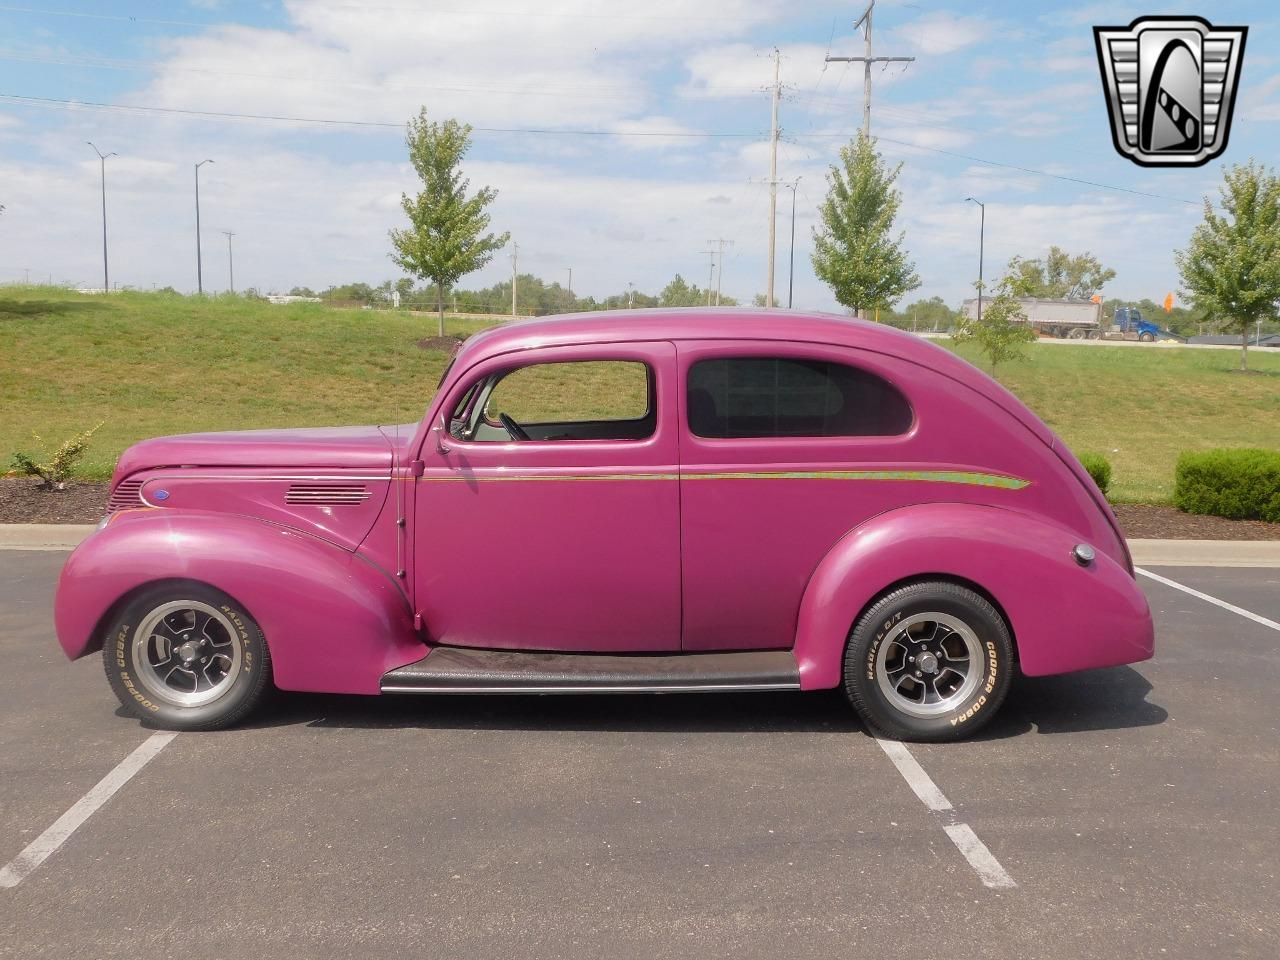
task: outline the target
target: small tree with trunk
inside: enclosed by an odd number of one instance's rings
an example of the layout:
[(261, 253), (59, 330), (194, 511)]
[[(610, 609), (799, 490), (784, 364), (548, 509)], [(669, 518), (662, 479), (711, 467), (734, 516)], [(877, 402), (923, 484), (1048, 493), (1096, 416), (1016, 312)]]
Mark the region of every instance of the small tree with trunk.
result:
[(491, 218), (485, 210), (497, 196), (497, 191), (486, 185), (467, 197), (470, 184), (458, 168), (470, 145), (471, 127), (450, 119), (440, 123), (429, 121), (425, 107), (409, 124), (405, 140), (411, 162), (424, 187), (415, 197), (402, 193), (402, 206), (411, 224), (407, 229), (391, 229), (390, 236), (394, 249), (390, 258), (409, 274), (435, 284), (440, 336), (444, 335), (444, 291), (462, 277), (483, 267), (508, 242), (509, 234), (486, 233)]
[(955, 343), (973, 342), (987, 361), (994, 378), (998, 364), (1025, 357), (1024, 344), (1036, 340), (1036, 334), (1021, 311), (1018, 298), (1025, 295), (1022, 284), (1007, 276), (1000, 283), (996, 297), (984, 301), (981, 320), (962, 313), (952, 334)]
[(1207, 196), (1204, 200), (1204, 221), (1195, 228), (1186, 250), (1175, 253), (1184, 286), (1194, 307), (1204, 312), (1210, 321), (1241, 335), (1241, 370), (1247, 370), (1247, 339), (1257, 322), (1276, 319), (1280, 300), (1280, 180), (1267, 166), (1250, 161), (1247, 165), (1238, 165), (1226, 170), (1220, 191), (1222, 213), (1216, 212)]
[(902, 164), (889, 169), (874, 147), (874, 143), (861, 135), (840, 151), (840, 163), (831, 167), (827, 177), (830, 191), (819, 209), (821, 225), (813, 229), (814, 251), (811, 258), (816, 275), (832, 288), (838, 302), (863, 317), (876, 308), (887, 309), (907, 292), (921, 285), (903, 246), (904, 233), (892, 234), (894, 222), (901, 204), (901, 194), (894, 186)]

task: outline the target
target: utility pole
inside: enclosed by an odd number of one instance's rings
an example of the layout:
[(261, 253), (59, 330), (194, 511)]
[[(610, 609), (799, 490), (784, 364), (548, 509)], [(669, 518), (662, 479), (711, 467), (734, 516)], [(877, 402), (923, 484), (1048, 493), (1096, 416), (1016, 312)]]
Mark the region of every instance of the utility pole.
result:
[(203, 295), (200, 216), (199, 193), (199, 167), (206, 163), (213, 163), (213, 160), (208, 159), (195, 163), (195, 196), (196, 218), (197, 264), (198, 294)]
[(803, 178), (797, 177), (797, 180), (785, 185), (792, 191), (791, 220), (790, 243), (790, 257), (788, 291), (788, 309), (792, 309), (794, 281), (795, 226), (796, 212), (796, 195), (799, 181)]
[(232, 239), (235, 234), (231, 231), (222, 231), (226, 236), (228, 240), (229, 285), (231, 294), (235, 294), (234, 279), (234, 270), (232, 244)]
[(710, 248), (710, 240), (707, 252), (709, 256), (709, 277), (707, 291), (707, 305), (709, 308), (712, 304), (712, 289), (714, 284), (715, 274), (715, 251)]
[(568, 288), (569, 311), (572, 312), (574, 308), (575, 303), (572, 290), (572, 267), (567, 267), (568, 277)]
[(721, 300), (721, 290), (722, 286), (724, 251), (726, 246), (733, 246), (733, 241), (722, 238), (717, 238), (716, 240), (708, 241), (709, 245), (713, 243), (718, 246), (718, 255), (719, 271), (716, 276), (715, 285), (715, 305), (719, 307)]
[(774, 80), (772, 88), (771, 130), (770, 143), (770, 185), (768, 271), (766, 297), (766, 306), (770, 308), (775, 307), (774, 292), (776, 228), (777, 172), (777, 149), (779, 137), (778, 117), (781, 87), (780, 80), (780, 50), (774, 48)]
[(518, 275), (518, 243), (513, 240), (513, 250), (511, 255), (512, 267), (512, 318), (515, 319), (517, 315), (517, 297)]
[(981, 323), (983, 300), (983, 271), (984, 249), (985, 219), (985, 204), (971, 196), (966, 198), (966, 202), (975, 202), (980, 208), (980, 236), (978, 290), (977, 305), (977, 321)]
[(864, 62), (864, 97), (862, 134), (865, 138), (870, 139), (871, 98), (872, 82), (872, 63), (903, 62), (907, 63), (914, 62), (915, 57), (873, 57), (872, 52), (872, 16), (875, 0), (870, 0), (866, 9), (854, 26), (855, 31), (862, 26), (864, 34), (864, 57), (833, 57), (829, 55), (825, 58), (826, 62)]
[(634, 283), (629, 281), (628, 284), (628, 309), (633, 309), (634, 305)]
[(86, 141), (100, 157), (101, 179), (101, 195), (103, 234), (103, 261), (104, 277), (103, 284), (104, 294), (110, 291), (108, 275), (107, 236), (106, 204), (105, 199), (105, 158), (118, 155), (114, 152), (103, 154), (92, 142)]

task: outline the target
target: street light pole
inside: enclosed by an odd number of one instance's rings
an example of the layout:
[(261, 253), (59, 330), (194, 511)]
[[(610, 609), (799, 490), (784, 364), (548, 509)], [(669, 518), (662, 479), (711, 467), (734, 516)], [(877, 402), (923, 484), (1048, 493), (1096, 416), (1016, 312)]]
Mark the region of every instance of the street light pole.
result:
[(114, 152), (103, 154), (92, 142), (86, 141), (100, 157), (102, 210), (103, 244), (103, 259), (104, 279), (103, 283), (104, 293), (109, 291), (107, 244), (107, 231), (105, 189), (105, 158), (118, 155)]
[(195, 197), (196, 219), (197, 265), (198, 294), (203, 295), (200, 223), (199, 188), (199, 167), (206, 163), (214, 163), (212, 159), (206, 159), (195, 164)]
[(795, 228), (796, 202), (796, 195), (800, 179), (799, 177), (788, 186), (792, 193), (790, 249), (790, 259), (788, 289), (788, 309), (792, 309), (794, 278)]
[(233, 295), (235, 293), (234, 280), (234, 269), (232, 245), (232, 239), (235, 233), (231, 231), (221, 231), (227, 236), (228, 242), (229, 283), (230, 291)]
[(981, 322), (983, 297), (983, 270), (984, 248), (985, 218), (985, 204), (971, 196), (966, 198), (966, 202), (975, 202), (980, 208), (980, 239), (979, 262), (978, 292), (977, 303), (977, 320)]

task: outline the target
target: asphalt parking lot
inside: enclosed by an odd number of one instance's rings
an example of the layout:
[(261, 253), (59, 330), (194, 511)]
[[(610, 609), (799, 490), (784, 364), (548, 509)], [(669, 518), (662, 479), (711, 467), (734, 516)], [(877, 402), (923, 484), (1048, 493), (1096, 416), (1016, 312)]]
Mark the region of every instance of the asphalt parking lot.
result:
[[(225, 733), (177, 735), (16, 885), (0, 891), (0, 957), (796, 957), (1274, 957), (1280, 937), (1280, 854), (1275, 825), (1280, 802), (1280, 631), (1156, 581), (1142, 580), (1158, 622), (1157, 658), (1149, 663), (1058, 678), (1020, 679), (997, 720), (975, 741), (908, 750), (954, 809), (930, 810), (836, 694), (641, 697), (373, 699), (281, 695), (254, 725)], [(50, 608), (61, 552), (0, 554), (0, 866), (9, 863), (154, 733), (120, 714), (95, 657), (68, 665), (53, 639)], [(1177, 568), (1152, 571), (1271, 620), (1280, 621), (1280, 570)], [(986, 886), (945, 830), (966, 823), (1017, 886)]]

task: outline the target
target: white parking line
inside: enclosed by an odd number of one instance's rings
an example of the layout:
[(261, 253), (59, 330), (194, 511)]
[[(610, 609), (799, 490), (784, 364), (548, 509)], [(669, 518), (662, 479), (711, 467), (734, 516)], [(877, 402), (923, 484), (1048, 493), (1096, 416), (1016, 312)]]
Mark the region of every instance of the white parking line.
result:
[(37, 868), (52, 854), (102, 805), (178, 735), (172, 732), (154, 733), (115, 767), (89, 791), (11, 861), (0, 870), (0, 888), (13, 888)]
[(1280, 631), (1280, 623), (1204, 593), (1187, 586), (1154, 573), (1137, 566), (1136, 572), (1156, 581), (1181, 591), (1232, 612), (1269, 628)]
[[(1016, 883), (967, 823), (952, 821), (943, 824), (944, 830), (986, 887), (994, 889), (1006, 889), (1016, 887)], [(953, 806), (916, 760), (904, 743), (875, 738), (880, 747), (893, 763), (912, 790), (931, 812), (947, 815), (954, 812)]]

